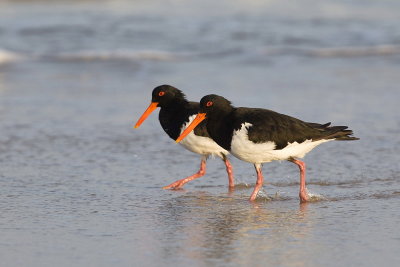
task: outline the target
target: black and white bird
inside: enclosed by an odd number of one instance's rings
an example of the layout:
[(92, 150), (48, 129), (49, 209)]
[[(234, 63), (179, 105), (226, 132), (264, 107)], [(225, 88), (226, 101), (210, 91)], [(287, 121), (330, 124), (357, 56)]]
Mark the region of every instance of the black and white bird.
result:
[[(193, 120), (196, 116), (199, 110), (199, 102), (189, 102), (181, 90), (169, 85), (162, 85), (155, 88), (152, 93), (152, 99), (150, 105), (136, 123), (134, 128), (138, 128), (149, 115), (158, 107), (160, 107), (159, 118), (160, 123), (165, 132), (175, 141), (183, 131)], [(188, 182), (204, 175), (206, 171), (206, 160), (211, 155), (219, 157), (224, 161), (228, 175), (229, 184), (229, 188), (234, 188), (234, 178), (231, 164), (227, 157), (229, 152), (212, 140), (207, 131), (205, 121), (194, 128), (193, 132), (188, 134), (185, 140), (180, 143), (183, 147), (193, 152), (201, 155), (201, 162), (199, 171), (191, 176), (176, 181), (162, 188), (167, 189), (178, 189)]]
[(345, 126), (330, 126), (330, 123), (322, 124), (305, 122), (296, 118), (275, 112), (271, 110), (257, 108), (235, 107), (226, 98), (216, 95), (207, 95), (202, 98), (200, 102), (200, 111), (194, 120), (175, 142), (179, 142), (185, 138), (197, 125), (207, 119), (206, 124), (207, 130), (213, 140), (222, 147), (241, 160), (254, 164), (257, 174), (257, 181), (254, 190), (251, 195), (250, 201), (254, 201), (263, 184), (262, 164), (276, 160), (287, 160), (296, 164), (300, 170), (300, 190), (299, 195), (301, 203), (309, 200), (305, 183), (305, 163), (299, 160), (314, 148), (323, 143), (334, 140), (358, 140), (358, 138), (350, 136), (354, 133)]

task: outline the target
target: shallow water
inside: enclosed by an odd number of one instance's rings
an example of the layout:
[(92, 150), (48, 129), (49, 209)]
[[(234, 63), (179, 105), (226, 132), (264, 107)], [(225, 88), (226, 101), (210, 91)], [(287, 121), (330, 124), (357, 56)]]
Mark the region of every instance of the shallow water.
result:
[[(400, 5), (397, 1), (310, 1), (295, 5), (282, 1), (222, 1), (218, 5), (211, 1), (194, 2), (169, 1), (167, 5), (156, 1), (103, 1), (101, 6), (92, 1), (74, 3), (39, 1), (1, 2), (0, 10), (0, 257), (4, 266), (186, 266), (339, 266), (360, 266), (395, 265), (399, 262), (400, 234), (399, 228), (400, 172), (398, 150), (400, 146), (398, 106), (400, 77), (400, 24), (398, 20)], [(306, 156), (308, 191), (314, 195), (314, 202), (300, 205), (298, 199), (298, 171), (295, 165), (285, 162), (273, 162), (263, 166), (266, 183), (255, 204), (247, 201), (255, 182), (255, 172), (251, 165), (232, 158), (237, 186), (236, 190), (228, 192), (224, 163), (216, 159), (208, 159), (206, 176), (190, 183), (177, 192), (160, 188), (197, 171), (201, 157), (183, 149), (164, 134), (154, 114), (136, 131), (131, 127), (149, 104), (151, 89), (165, 82), (183, 89), (189, 99), (198, 100), (205, 94), (216, 93), (226, 96), (237, 106), (265, 107), (310, 121), (348, 125), (361, 140), (356, 142), (330, 142), (317, 148)]]

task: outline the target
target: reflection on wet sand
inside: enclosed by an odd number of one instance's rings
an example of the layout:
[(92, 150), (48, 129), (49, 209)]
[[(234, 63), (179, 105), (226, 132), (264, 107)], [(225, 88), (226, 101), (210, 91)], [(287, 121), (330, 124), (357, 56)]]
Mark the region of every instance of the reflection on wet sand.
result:
[[(163, 247), (165, 251), (165, 256), (172, 255), (180, 255), (185, 258), (200, 260), (206, 264), (217, 263), (256, 264), (267, 263), (276, 265), (295, 266), (307, 266), (307, 249), (298, 249), (307, 244), (308, 236), (313, 225), (312, 218), (308, 211), (308, 203), (300, 204), (290, 201), (258, 202), (252, 204), (246, 200), (230, 197), (213, 196), (203, 192), (192, 193), (187, 196), (180, 196), (165, 202), (161, 207), (158, 220), (162, 224), (163, 234), (162, 241), (171, 244)], [(264, 257), (270, 253), (275, 256), (269, 258)], [(287, 247), (283, 251), (282, 247)]]

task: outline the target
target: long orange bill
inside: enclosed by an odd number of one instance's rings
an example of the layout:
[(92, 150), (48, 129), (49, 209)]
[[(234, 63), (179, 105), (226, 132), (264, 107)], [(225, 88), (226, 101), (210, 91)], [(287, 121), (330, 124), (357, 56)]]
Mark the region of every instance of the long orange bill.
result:
[(156, 108), (157, 108), (158, 104), (157, 102), (151, 102), (151, 104), (149, 106), (139, 119), (135, 125), (134, 128), (138, 128)]
[(205, 119), (206, 119), (206, 113), (198, 113), (196, 117), (192, 122), (182, 133), (176, 140), (176, 144), (177, 143), (184, 139), (193, 129)]

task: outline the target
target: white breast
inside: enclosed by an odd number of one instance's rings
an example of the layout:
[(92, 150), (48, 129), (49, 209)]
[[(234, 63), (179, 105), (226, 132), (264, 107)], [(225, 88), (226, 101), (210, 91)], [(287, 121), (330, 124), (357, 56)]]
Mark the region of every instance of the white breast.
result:
[[(187, 149), (195, 153), (196, 153), (204, 155), (214, 155), (222, 158), (221, 153), (228, 156), (229, 152), (221, 147), (215, 142), (210, 138), (206, 137), (198, 136), (194, 134), (194, 131), (192, 131), (178, 144), (180, 144)], [(196, 116), (197, 115), (193, 115), (189, 117), (189, 122), (183, 125), (181, 129), (181, 133), (185, 130), (188, 125), (193, 121)]]
[(322, 143), (333, 140), (334, 139), (326, 140), (317, 140), (319, 141), (306, 140), (301, 143), (294, 142), (289, 144), (283, 149), (275, 150), (276, 145), (274, 141), (270, 141), (263, 143), (254, 143), (248, 139), (248, 128), (253, 125), (249, 123), (244, 123), (241, 128), (233, 133), (232, 141), (231, 146), (231, 153), (238, 158), (245, 161), (252, 163), (262, 163), (269, 162), (275, 160), (286, 160), (292, 157), (295, 158), (302, 158), (315, 147)]

